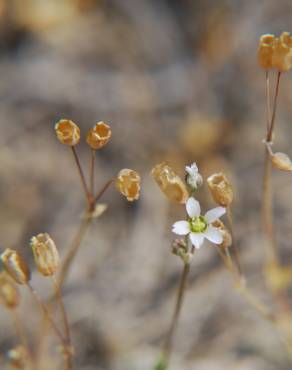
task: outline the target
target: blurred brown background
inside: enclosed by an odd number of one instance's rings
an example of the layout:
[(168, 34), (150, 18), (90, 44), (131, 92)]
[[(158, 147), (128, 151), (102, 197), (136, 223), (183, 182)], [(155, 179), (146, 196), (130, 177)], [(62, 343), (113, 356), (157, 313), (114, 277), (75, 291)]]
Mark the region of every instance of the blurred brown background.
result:
[[(137, 203), (129, 204), (112, 188), (103, 199), (109, 206), (107, 212), (93, 224), (73, 266), (64, 293), (76, 351), (75, 370), (152, 370), (170, 321), (181, 264), (170, 252), (171, 226), (184, 212), (183, 207), (169, 204), (149, 175), (152, 165), (166, 159), (181, 175), (186, 164), (196, 161), (205, 176), (223, 169), (230, 175), (236, 188), (235, 214), (237, 235), (249, 284), (261, 299), (269, 303), (261, 273), (264, 253), (260, 227), (261, 182), (263, 158), (263, 140), (265, 125), (265, 78), (257, 64), (256, 52), (259, 36), (264, 33), (290, 31), (292, 23), (292, 4), (290, 0), (273, 1), (225, 0), (0, 0), (0, 247), (17, 247), (32, 263), (28, 243), (31, 236), (44, 230), (51, 233), (63, 256), (79, 224), (85, 201), (71, 152), (56, 140), (53, 128), (59, 118), (70, 118), (80, 125), (84, 137), (88, 129), (99, 120), (111, 123), (113, 134), (111, 142), (97, 154), (97, 181), (100, 185), (124, 166), (141, 172), (143, 180), (142, 197)], [(231, 279), (222, 268), (214, 249), (206, 244), (197, 254), (192, 267), (191, 278), (180, 322), (171, 370), (280, 370), (291, 369), (278, 336), (243, 300), (233, 289)], [(276, 194), (275, 208), (283, 261), (288, 264), (292, 258), (290, 221), (292, 217), (290, 175), (276, 172), (274, 179)], [(276, 133), (277, 148), (289, 153), (292, 113), (291, 74), (286, 74), (281, 85)], [(0, 321), (1, 369), (6, 369), (4, 354), (16, 341), (9, 315), (1, 308)], [(40, 314), (24, 291), (21, 311), (28, 331), (33, 336)], [(33, 270), (33, 284), (45, 298), (50, 292), (48, 283)], [(84, 166), (88, 166), (89, 150), (84, 142), (78, 147)], [(214, 206), (206, 191), (202, 190), (200, 199), (205, 207)], [(44, 370), (58, 369), (52, 353)]]

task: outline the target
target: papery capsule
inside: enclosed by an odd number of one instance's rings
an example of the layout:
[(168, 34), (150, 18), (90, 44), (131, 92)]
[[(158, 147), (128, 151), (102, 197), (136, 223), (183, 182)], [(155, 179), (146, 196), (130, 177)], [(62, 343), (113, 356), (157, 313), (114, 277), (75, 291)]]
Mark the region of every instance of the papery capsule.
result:
[(224, 173), (215, 173), (208, 178), (207, 181), (211, 194), (215, 202), (220, 205), (224, 207), (228, 206), (232, 203), (233, 199), (233, 190), (231, 184), (227, 178)]
[(154, 179), (162, 191), (166, 196), (169, 200), (178, 203), (185, 203), (189, 197), (189, 193), (187, 189), (186, 185), (182, 180), (170, 166), (164, 162), (157, 165), (153, 168), (151, 172)]
[(63, 144), (70, 146), (74, 146), (78, 144), (80, 140), (80, 130), (78, 126), (72, 121), (67, 119), (61, 119), (60, 121), (56, 123), (55, 128), (56, 134), (59, 141)]
[(18, 306), (20, 301), (20, 296), (17, 287), (6, 271), (2, 271), (0, 274), (0, 302), (5, 306), (10, 309), (14, 308)]
[(89, 131), (87, 135), (87, 139), (86, 140), (88, 144), (92, 149), (97, 150), (103, 147), (107, 144), (110, 139), (112, 133), (109, 125), (101, 121), (100, 121), (91, 129)]
[(261, 36), (259, 44), (258, 53), (258, 59), (260, 66), (264, 69), (269, 69), (273, 67), (273, 59), (275, 48), (276, 38), (274, 35), (270, 34), (266, 34)]
[(281, 170), (286, 171), (292, 171), (292, 163), (288, 155), (284, 153), (280, 152), (275, 153), (271, 154), (271, 159), (273, 166)]
[(56, 271), (59, 265), (60, 260), (58, 251), (54, 242), (48, 233), (41, 233), (36, 236), (32, 237), (30, 242), (32, 249), (34, 257), (35, 262), (40, 273), (45, 276), (49, 276), (53, 275)]
[(291, 50), (292, 43), (292, 39), (289, 33), (287, 32), (283, 32), (279, 38), (275, 41), (275, 47), (273, 55), (273, 67), (277, 69), (281, 72), (287, 72), (292, 66), (292, 48)]
[(27, 351), (25, 347), (21, 345), (18, 346), (9, 350), (7, 354), (8, 359), (11, 366), (16, 369), (22, 369), (20, 370), (26, 369), (28, 368), (29, 356)]
[(138, 199), (140, 194), (141, 183), (141, 179), (139, 174), (135, 171), (130, 169), (122, 169), (118, 174), (115, 183), (116, 187), (120, 193), (126, 197), (128, 201), (133, 201)]
[(19, 284), (27, 284), (30, 279), (30, 271), (26, 262), (25, 262), (17, 251), (7, 248), (1, 255), (1, 259), (4, 267), (8, 274)]

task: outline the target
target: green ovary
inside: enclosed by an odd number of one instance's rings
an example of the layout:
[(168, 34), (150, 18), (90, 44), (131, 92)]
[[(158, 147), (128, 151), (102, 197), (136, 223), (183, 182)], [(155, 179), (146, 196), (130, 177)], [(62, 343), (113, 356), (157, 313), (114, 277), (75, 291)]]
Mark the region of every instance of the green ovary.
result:
[(205, 231), (207, 227), (207, 223), (206, 219), (202, 216), (197, 216), (199, 217), (194, 217), (189, 220), (190, 228), (192, 233), (193, 232), (200, 233)]

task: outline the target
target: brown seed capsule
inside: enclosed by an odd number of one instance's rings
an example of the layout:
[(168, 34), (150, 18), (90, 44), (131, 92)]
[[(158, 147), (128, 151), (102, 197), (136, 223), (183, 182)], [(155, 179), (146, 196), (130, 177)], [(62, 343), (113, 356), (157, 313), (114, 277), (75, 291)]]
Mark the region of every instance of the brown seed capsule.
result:
[(32, 237), (30, 242), (32, 249), (34, 257), (35, 262), (40, 273), (45, 276), (49, 276), (53, 275), (56, 271), (59, 265), (60, 260), (58, 251), (54, 242), (50, 236), (46, 233), (41, 233), (36, 236)]
[(218, 219), (213, 222), (212, 225), (213, 226), (219, 229), (222, 234), (223, 238), (223, 242), (218, 246), (222, 248), (227, 248), (231, 246), (232, 244), (232, 238), (231, 234), (226, 228), (224, 224), (221, 220)]
[(21, 345), (18, 346), (9, 350), (7, 356), (9, 360), (11, 366), (16, 369), (27, 369), (27, 367), (29, 360), (29, 356), (27, 351), (25, 347)]
[(233, 199), (233, 190), (231, 185), (224, 173), (216, 173), (212, 175), (207, 179), (207, 181), (208, 185), (213, 198), (216, 203), (224, 207), (228, 206), (232, 203)]
[(128, 201), (133, 201), (138, 199), (140, 194), (141, 183), (141, 179), (139, 174), (135, 171), (130, 169), (122, 169), (118, 174), (115, 183), (116, 187), (120, 193), (126, 197)]
[(274, 68), (278, 69), (281, 72), (287, 72), (292, 66), (292, 48), (291, 50), (292, 43), (292, 39), (289, 33), (287, 32), (283, 32), (280, 37), (276, 39), (275, 44), (272, 63)]
[(275, 44), (276, 40), (275, 36), (271, 34), (266, 34), (261, 36), (259, 44), (258, 53), (258, 59), (260, 66), (264, 69), (269, 69), (273, 67), (273, 57), (275, 48)]
[(69, 146), (74, 146), (78, 144), (80, 140), (80, 130), (78, 126), (72, 121), (67, 119), (62, 119), (55, 125), (55, 129), (57, 136), (58, 140), (62, 143)]
[(6, 271), (2, 271), (0, 274), (0, 302), (5, 306), (10, 309), (12, 309), (18, 306), (20, 301), (20, 296), (17, 287)]
[(103, 147), (107, 144), (110, 139), (112, 133), (109, 125), (101, 121), (100, 121), (88, 132), (86, 140), (88, 144), (92, 149), (97, 150)]
[(1, 259), (4, 267), (8, 274), (14, 279), (16, 283), (21, 284), (27, 284), (30, 279), (30, 272), (28, 267), (26, 263), (22, 258), (17, 251), (7, 248), (1, 255)]
[(271, 159), (273, 166), (281, 170), (286, 171), (292, 171), (292, 163), (288, 155), (284, 153), (280, 152), (276, 152), (278, 153), (272, 153), (271, 155)]
[(163, 162), (154, 167), (151, 172), (154, 179), (162, 191), (166, 196), (169, 200), (178, 203), (186, 203), (187, 199), (189, 198), (189, 194), (186, 185), (170, 166)]

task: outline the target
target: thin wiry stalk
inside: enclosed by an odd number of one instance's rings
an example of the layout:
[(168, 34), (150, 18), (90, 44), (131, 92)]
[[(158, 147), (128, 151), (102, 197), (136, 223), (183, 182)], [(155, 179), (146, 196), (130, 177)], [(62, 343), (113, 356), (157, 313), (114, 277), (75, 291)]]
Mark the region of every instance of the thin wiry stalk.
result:
[(90, 173), (89, 177), (90, 189), (89, 188), (90, 194), (94, 194), (94, 172), (95, 156), (96, 152), (93, 148), (91, 151), (90, 168), (89, 173)]
[(112, 179), (108, 180), (105, 184), (98, 192), (95, 196), (94, 200), (95, 204), (96, 204), (101, 197), (105, 192), (111, 185), (112, 183), (113, 185), (114, 179), (113, 177)]
[(58, 279), (58, 284), (60, 288), (62, 287), (66, 279), (70, 269), (72, 263), (87, 232), (92, 222), (93, 218), (89, 214), (89, 217), (87, 217), (83, 220), (82, 221), (69, 249), (67, 253), (64, 258)]
[(229, 225), (232, 238), (232, 243), (234, 254), (235, 263), (238, 270), (239, 274), (241, 277), (242, 278), (244, 278), (240, 262), (240, 257), (239, 250), (236, 238), (235, 237), (233, 222), (232, 211), (230, 205), (227, 208), (227, 215), (228, 223)]
[(177, 326), (184, 298), (185, 290), (186, 292), (187, 281), (190, 269), (190, 263), (184, 263), (184, 267), (181, 275), (179, 287), (177, 295), (176, 303), (169, 331), (168, 332), (163, 351), (163, 358), (165, 366), (164, 369), (166, 370), (168, 367), (172, 351), (173, 345), (173, 340), (174, 336)]
[[(65, 349), (67, 348), (67, 342), (63, 335), (51, 317), (49, 312), (46, 306), (40, 298), (37, 293), (34, 289), (30, 284), (27, 284), (27, 286), (37, 304), (43, 313), (43, 314), (46, 319), (50, 324), (57, 336), (60, 340), (62, 344)], [(71, 357), (66, 355), (65, 360), (66, 370), (72, 370), (72, 366)]]
[(91, 206), (92, 202), (92, 196), (87, 186), (85, 178), (80, 161), (75, 147), (73, 145), (72, 147), (72, 151), (74, 158), (82, 184), (89, 206)]
[(22, 321), (20, 318), (16, 309), (11, 309), (13, 310), (10, 310), (13, 320), (15, 328), (16, 333), (20, 340), (22, 345), (26, 350), (28, 355), (28, 361), (29, 369), (34, 370), (35, 368), (33, 360), (32, 352), (30, 348), (28, 343), (28, 339), (23, 326)]

